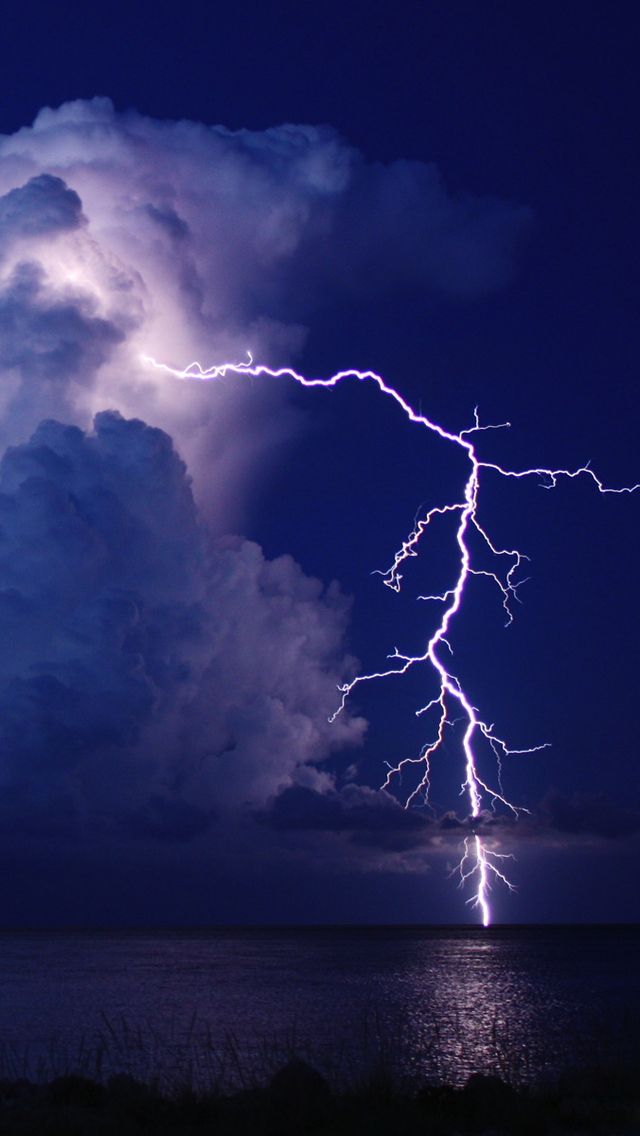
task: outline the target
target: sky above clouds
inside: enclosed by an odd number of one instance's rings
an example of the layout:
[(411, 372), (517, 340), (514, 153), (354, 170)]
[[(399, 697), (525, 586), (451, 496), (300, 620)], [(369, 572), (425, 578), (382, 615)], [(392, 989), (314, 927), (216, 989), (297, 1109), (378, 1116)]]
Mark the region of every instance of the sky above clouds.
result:
[[(553, 241), (542, 184), (514, 177), (513, 138), (505, 124), (505, 165), (492, 177), (478, 164), (383, 131), (369, 151), (347, 133), (353, 110), (327, 125), (310, 96), (287, 103), (289, 124), (252, 117), (226, 124), (176, 96), (174, 112), (140, 79), (139, 100), (107, 87), (102, 69), (101, 84), (56, 100), (44, 90), (37, 115), (7, 125), (0, 143), (0, 597), (5, 632), (0, 649), (0, 843), (6, 872), (17, 873), (4, 922), (146, 922), (347, 918), (355, 888), (357, 920), (472, 918), (447, 874), (467, 831), (453, 741), (434, 780), (434, 810), (406, 810), (384, 790), (385, 762), (417, 751), (424, 740), (413, 712), (424, 700), (417, 682), (356, 698), (333, 723), (338, 684), (424, 636), (422, 610), (412, 601), (424, 578), (409, 575), (410, 595), (397, 603), (369, 572), (391, 558), (422, 502), (449, 494), (459, 475), (455, 460), (414, 434), (371, 394), (313, 395), (265, 381), (188, 382), (154, 368), (149, 356), (173, 366), (253, 358), (275, 366), (295, 364), (324, 374), (355, 363), (383, 371), (430, 415), (459, 430), (479, 403), (484, 417), (514, 421), (513, 435), (495, 440), (497, 455), (509, 464), (593, 462), (606, 481), (635, 480), (631, 429), (637, 406), (623, 373), (603, 410), (595, 339), (591, 373), (575, 365), (589, 335), (600, 336), (606, 312), (589, 323), (576, 266), (575, 326), (562, 308), (572, 248)], [(630, 664), (634, 619), (610, 646), (609, 619), (619, 626), (624, 584), (624, 531), (636, 531), (630, 501), (598, 501), (583, 487), (561, 488), (551, 504), (532, 488), (520, 497), (491, 485), (488, 505), (501, 533), (536, 556), (524, 611), (502, 640), (500, 601), (479, 589), (455, 645), (463, 675), (517, 743), (552, 739), (555, 748), (510, 770), (512, 794), (533, 810), (516, 825), (508, 815), (483, 822), (496, 847), (517, 853), (522, 893), (499, 906), (503, 918), (543, 918), (574, 917), (630, 917), (623, 884), (640, 824), (629, 706), (618, 685)], [(578, 856), (594, 867), (595, 901), (571, 899)], [(555, 900), (534, 884), (566, 850)], [(601, 779), (602, 760), (611, 761), (630, 788), (629, 799)], [(447, 554), (435, 548), (425, 571), (447, 574)], [(620, 887), (606, 899), (605, 866), (612, 860)], [(577, 719), (602, 689), (602, 707), (589, 723)], [(419, 121), (438, 123), (442, 110), (426, 101)], [(612, 695), (622, 703), (609, 733), (606, 704)], [(579, 659), (579, 680), (565, 682), (568, 662)]]

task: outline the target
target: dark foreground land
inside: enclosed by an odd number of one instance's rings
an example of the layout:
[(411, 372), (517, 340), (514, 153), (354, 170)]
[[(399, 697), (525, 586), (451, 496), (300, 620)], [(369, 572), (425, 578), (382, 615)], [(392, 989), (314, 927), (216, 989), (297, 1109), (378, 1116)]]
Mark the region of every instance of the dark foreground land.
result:
[(0, 1081), (0, 1134), (37, 1134), (43, 1136), (134, 1136), (140, 1134), (234, 1136), (452, 1136), (559, 1136), (563, 1134), (609, 1136), (640, 1136), (640, 1070), (593, 1070), (567, 1074), (552, 1084), (514, 1088), (497, 1077), (473, 1075), (464, 1087), (428, 1086), (410, 1091), (398, 1088), (381, 1072), (359, 1087), (338, 1093), (310, 1065), (294, 1060), (275, 1074), (267, 1085), (227, 1094), (195, 1092), (190, 1088), (167, 1094), (124, 1074), (113, 1077), (105, 1083), (70, 1074), (39, 1085), (26, 1080)]

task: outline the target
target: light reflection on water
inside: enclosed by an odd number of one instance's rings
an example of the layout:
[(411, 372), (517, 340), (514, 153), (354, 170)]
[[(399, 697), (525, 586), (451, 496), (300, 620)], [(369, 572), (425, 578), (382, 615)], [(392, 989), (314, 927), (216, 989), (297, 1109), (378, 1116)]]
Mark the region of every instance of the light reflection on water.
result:
[[(441, 944), (440, 950), (421, 957), (419, 944), (415, 945), (415, 957), (407, 973), (407, 1033), (422, 1037), (433, 1021), (437, 1024), (440, 1046), (437, 1055), (438, 1071), (445, 1080), (457, 1080), (473, 1071), (495, 1069), (497, 1060), (513, 1068), (527, 1062), (527, 1054), (541, 1030), (540, 1009), (540, 993), (534, 975), (523, 969), (501, 941), (490, 940), (484, 942), (458, 940)], [(427, 1045), (422, 1057), (428, 1072), (430, 1052)], [(418, 1051), (415, 1063), (419, 1069), (421, 1055)]]
[(495, 1071), (519, 1080), (593, 1057), (598, 1044), (610, 1045), (623, 1014), (640, 1017), (639, 927), (473, 928), (337, 928), (105, 933), (7, 933), (0, 935), (0, 1042), (17, 1054), (29, 1046), (32, 1057), (51, 1052), (51, 1038), (57, 1038), (56, 1054), (72, 1062), (80, 1047), (86, 1055), (105, 1041), (108, 1061), (142, 1075), (154, 1075), (154, 1065), (197, 1064), (206, 1073), (228, 1076), (230, 1055), (258, 1074), (284, 1061), (293, 1048), (340, 1078), (382, 1058), (400, 1073), (460, 1083), (473, 1071)]

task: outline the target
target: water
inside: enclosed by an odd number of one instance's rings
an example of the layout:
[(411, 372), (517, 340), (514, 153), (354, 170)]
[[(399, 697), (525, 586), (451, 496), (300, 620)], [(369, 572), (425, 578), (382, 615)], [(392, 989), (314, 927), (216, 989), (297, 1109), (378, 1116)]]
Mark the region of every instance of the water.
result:
[(148, 1078), (177, 1076), (232, 1084), (266, 1075), (296, 1051), (342, 1081), (383, 1059), (400, 1074), (462, 1083), (472, 1071), (496, 1071), (519, 1081), (554, 1072), (571, 1063), (615, 1057), (640, 1022), (640, 927), (635, 927), (387, 928), (314, 928), (99, 932), (3, 932), (0, 940), (0, 1075), (46, 1074), (81, 1065), (90, 1074), (123, 1069)]

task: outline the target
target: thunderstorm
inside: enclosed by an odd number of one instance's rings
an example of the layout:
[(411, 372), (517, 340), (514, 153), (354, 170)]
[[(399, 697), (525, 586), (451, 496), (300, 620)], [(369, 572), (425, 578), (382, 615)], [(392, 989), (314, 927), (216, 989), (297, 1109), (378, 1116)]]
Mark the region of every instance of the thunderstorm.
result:
[[(429, 799), (431, 761), (443, 744), (446, 727), (463, 718), (462, 752), (464, 776), (460, 787), (468, 803), (471, 836), (466, 836), (457, 872), (461, 886), (468, 883), (473, 891), (467, 902), (476, 909), (485, 928), (492, 921), (489, 894), (495, 880), (514, 890), (504, 870), (504, 860), (510, 857), (491, 848), (481, 829), (484, 812), (499, 804), (517, 817), (528, 810), (511, 802), (502, 790), (502, 760), (509, 755), (536, 752), (551, 743), (514, 750), (479, 713), (451, 667), (448, 633), (455, 616), (459, 613), (470, 577), (487, 576), (497, 588), (509, 624), (513, 618), (512, 606), (523, 580), (517, 576), (527, 557), (517, 549), (499, 548), (477, 517), (482, 474), (486, 471), (505, 478), (536, 478), (546, 488), (554, 488), (560, 479), (588, 478), (601, 494), (630, 494), (640, 489), (640, 483), (620, 488), (607, 487), (587, 464), (571, 470), (536, 468), (512, 470), (479, 458), (472, 438), (480, 432), (510, 427), (508, 422), (482, 426), (476, 407), (473, 425), (454, 434), (413, 409), (403, 396), (374, 371), (347, 369), (326, 378), (308, 378), (289, 367), (273, 368), (254, 363), (250, 353), (246, 362), (226, 363), (204, 368), (197, 361), (181, 370), (144, 355), (143, 362), (180, 380), (211, 381), (231, 375), (291, 380), (306, 388), (331, 388), (346, 380), (375, 383), (382, 394), (394, 400), (411, 422), (428, 430), (465, 452), (469, 473), (459, 499), (428, 510), (416, 523), (397, 551), (389, 568), (380, 573), (384, 584), (397, 593), (402, 589), (402, 567), (409, 558), (417, 556), (419, 545), (434, 518), (446, 514), (457, 515), (458, 572), (450, 587), (440, 594), (418, 597), (441, 605), (440, 620), (421, 654), (408, 656), (395, 649), (389, 657), (390, 667), (360, 675), (339, 687), (340, 699), (331, 721), (343, 711), (353, 690), (361, 684), (405, 674), (417, 664), (429, 663), (437, 681), (438, 694), (415, 713), (434, 717), (433, 739), (424, 744), (418, 755), (389, 766), (383, 788), (393, 788), (409, 765), (419, 769), (419, 783), (403, 801), (406, 808)], [(478, 742), (484, 741), (492, 749), (496, 764), (496, 781), (491, 784), (480, 775), (477, 754)], [(468, 540), (471, 533), (478, 537), (494, 563), (493, 569), (474, 567)]]

